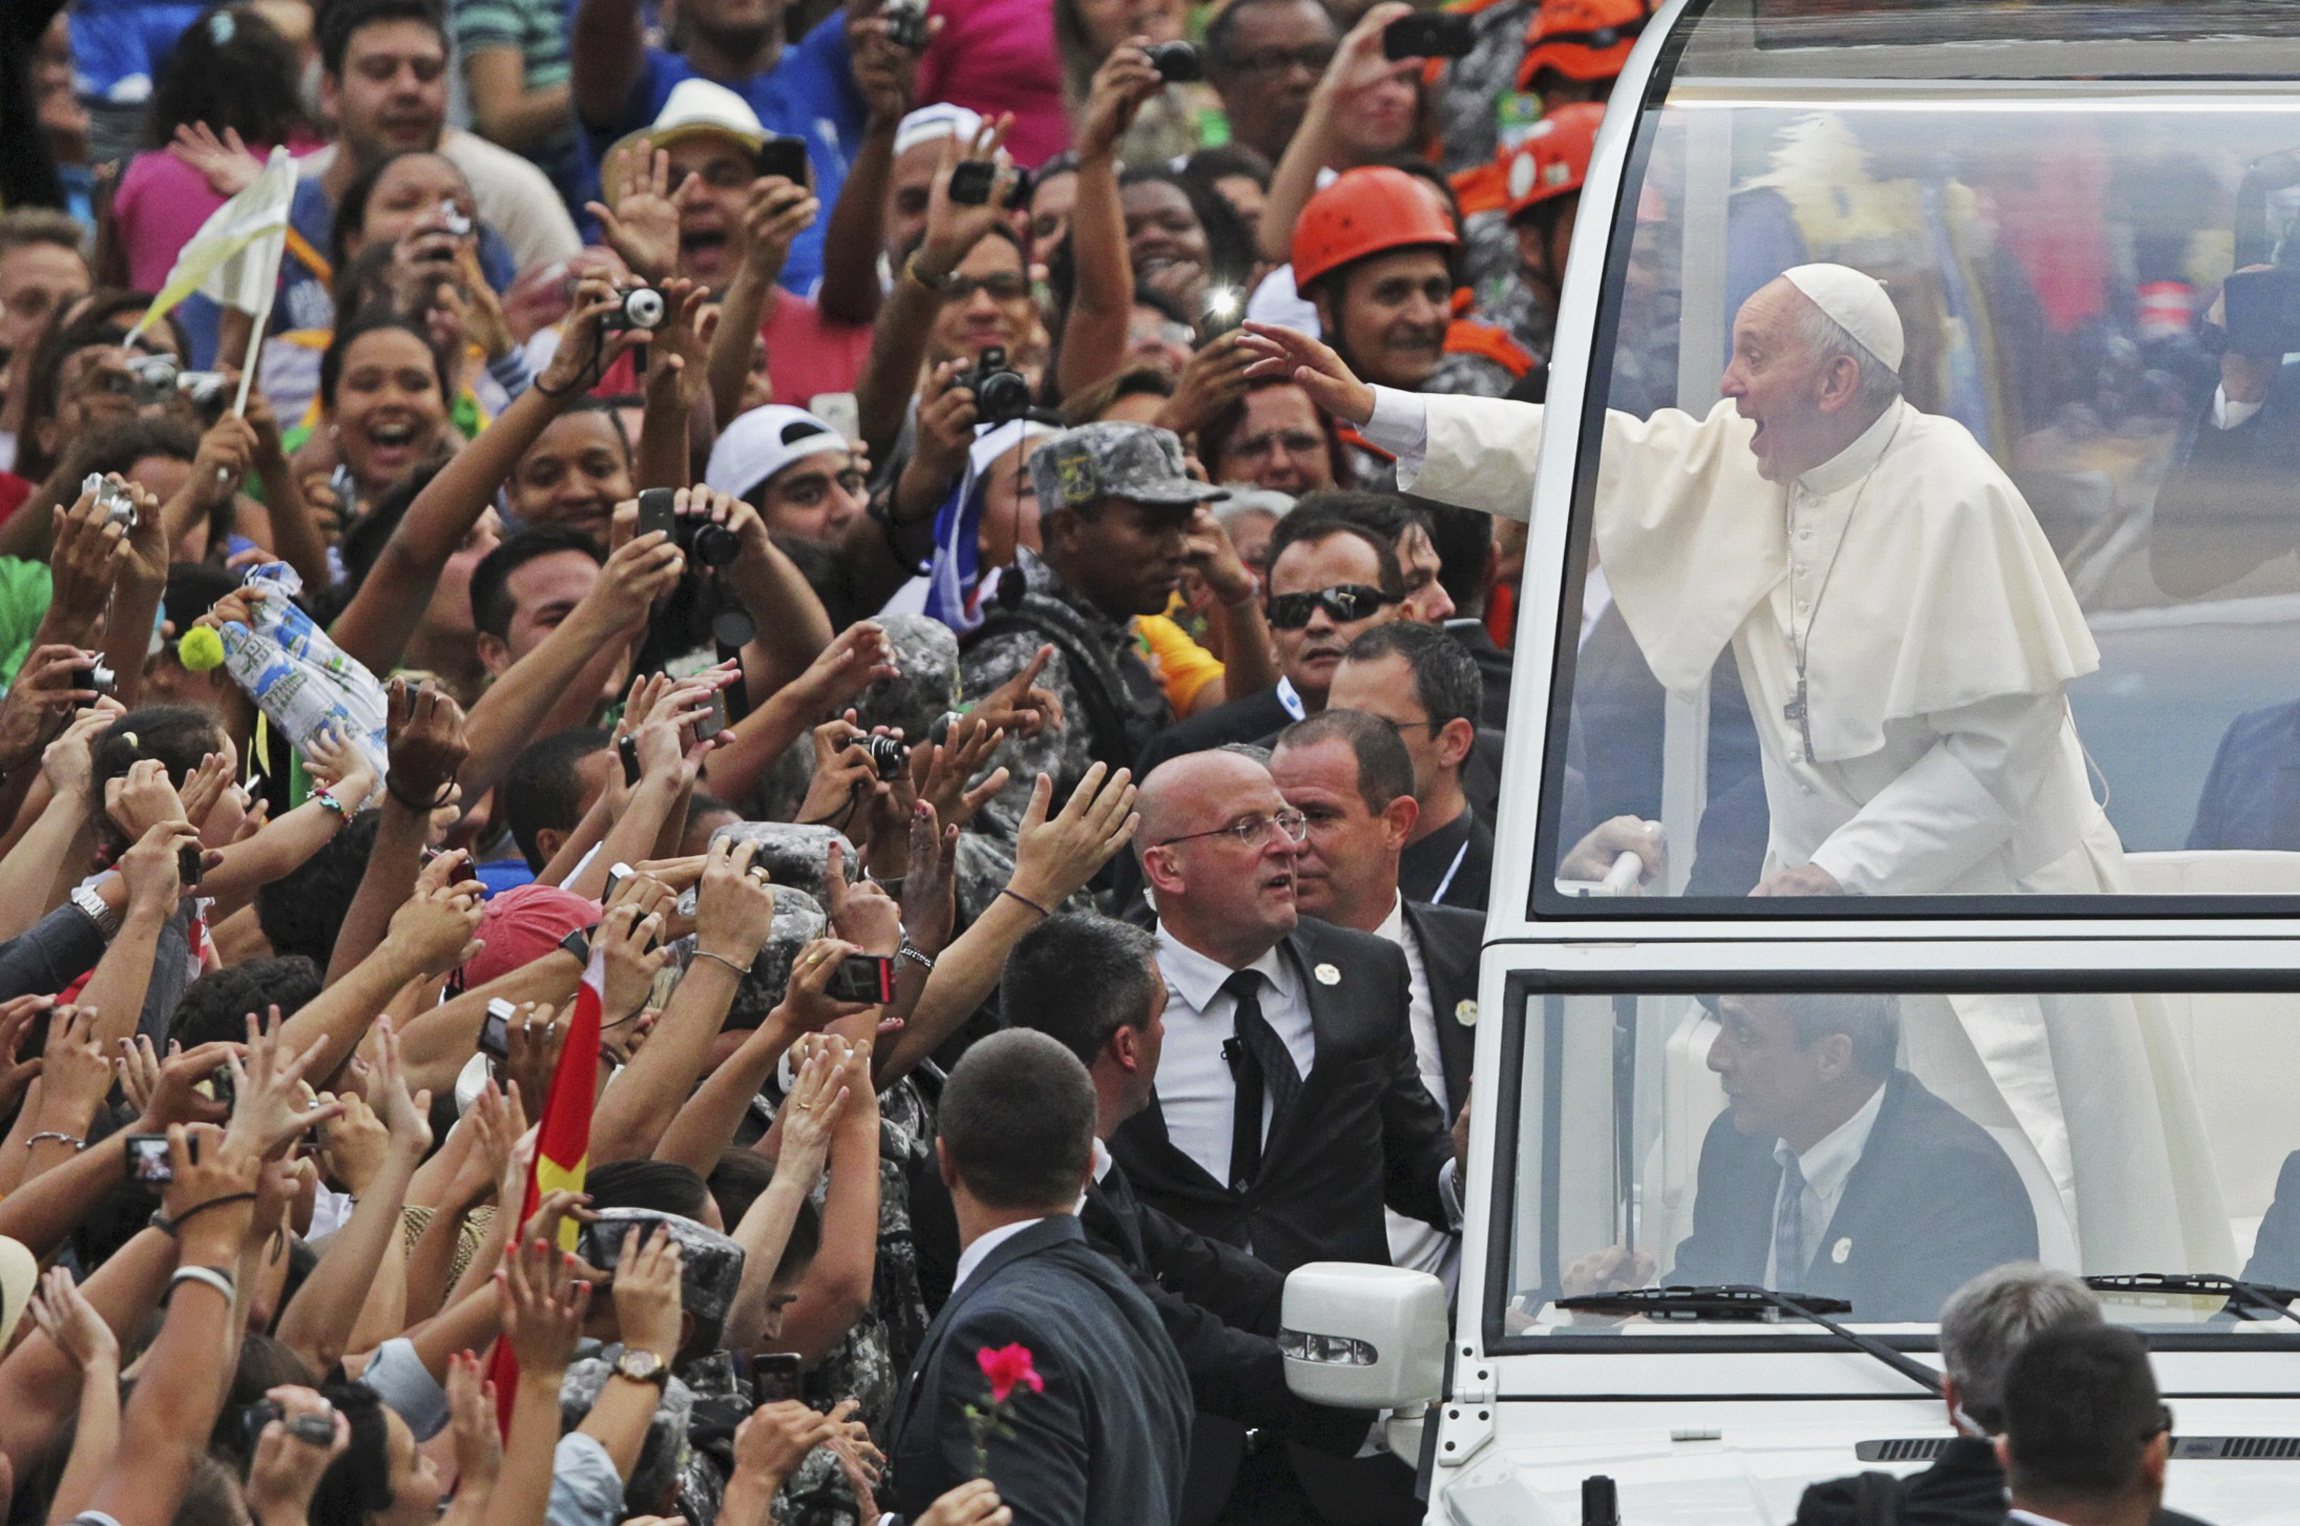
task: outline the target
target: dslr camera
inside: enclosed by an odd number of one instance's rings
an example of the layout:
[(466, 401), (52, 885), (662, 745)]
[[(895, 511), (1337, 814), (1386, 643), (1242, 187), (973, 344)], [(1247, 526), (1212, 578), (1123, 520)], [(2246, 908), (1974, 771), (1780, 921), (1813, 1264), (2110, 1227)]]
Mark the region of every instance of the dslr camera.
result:
[(669, 316), (669, 303), (663, 292), (653, 286), (640, 286), (618, 294), (617, 305), (603, 316), (607, 332), (651, 331), (662, 326)]
[(974, 369), (956, 378), (956, 385), (970, 389), (975, 397), (978, 424), (999, 425), (1027, 416), (1031, 405), (1028, 383), (1019, 373), (1009, 368), (1004, 347), (992, 346), (982, 352)]

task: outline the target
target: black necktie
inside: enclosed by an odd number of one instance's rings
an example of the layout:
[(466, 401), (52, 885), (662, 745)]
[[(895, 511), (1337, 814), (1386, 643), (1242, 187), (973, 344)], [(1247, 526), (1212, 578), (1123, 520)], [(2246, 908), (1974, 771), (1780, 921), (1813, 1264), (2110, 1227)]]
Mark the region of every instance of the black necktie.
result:
[(1289, 1050), (1263, 1017), (1258, 994), (1265, 978), (1254, 970), (1235, 972), (1222, 988), (1235, 998), (1234, 1039), (1224, 1047), (1236, 1085), (1230, 1179), (1234, 1190), (1242, 1192), (1259, 1176), (1264, 1138), (1263, 1113), (1265, 1094), (1273, 1099), (1271, 1126), (1273, 1132), (1300, 1090), (1300, 1076)]

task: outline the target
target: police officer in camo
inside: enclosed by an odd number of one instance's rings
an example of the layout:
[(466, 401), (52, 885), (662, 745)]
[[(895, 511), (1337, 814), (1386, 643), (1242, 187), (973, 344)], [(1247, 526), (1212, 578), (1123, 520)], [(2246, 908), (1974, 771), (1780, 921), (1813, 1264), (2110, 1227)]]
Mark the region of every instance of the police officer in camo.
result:
[(1054, 650), (1037, 684), (1060, 700), (1063, 724), (1027, 738), (1009, 737), (996, 758), (1011, 770), (1011, 783), (977, 818), (977, 830), (1012, 839), (1039, 773), (1050, 775), (1058, 807), (1095, 761), (1130, 767), (1152, 736), (1173, 719), (1156, 676), (1140, 654), (1129, 625), (1133, 616), (1164, 613), (1192, 556), (1191, 536), (1208, 504), (1228, 494), (1188, 475), (1179, 439), (1166, 429), (1124, 422), (1096, 422), (1050, 436), (1030, 458), (1043, 551), (1019, 550), (1015, 570), (1003, 579), (985, 623), (966, 638), (961, 655), (961, 687), (969, 702), (978, 701), (1027, 668), (1043, 646)]

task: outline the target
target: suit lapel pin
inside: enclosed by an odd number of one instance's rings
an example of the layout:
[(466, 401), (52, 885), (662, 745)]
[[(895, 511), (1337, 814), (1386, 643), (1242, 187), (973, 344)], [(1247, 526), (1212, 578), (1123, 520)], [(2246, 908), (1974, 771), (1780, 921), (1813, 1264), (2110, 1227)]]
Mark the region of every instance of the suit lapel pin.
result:
[(1341, 972), (1333, 963), (1320, 963), (1314, 967), (1313, 974), (1319, 984), (1330, 987), (1337, 986), (1341, 981)]
[(1834, 1264), (1843, 1265), (1848, 1261), (1852, 1247), (1852, 1241), (1848, 1236), (1837, 1240), (1831, 1248), (1831, 1259)]
[(1465, 999), (1457, 1003), (1454, 1012), (1454, 1017), (1458, 1024), (1465, 1027), (1474, 1027), (1479, 1019), (1478, 1005), (1475, 1000)]

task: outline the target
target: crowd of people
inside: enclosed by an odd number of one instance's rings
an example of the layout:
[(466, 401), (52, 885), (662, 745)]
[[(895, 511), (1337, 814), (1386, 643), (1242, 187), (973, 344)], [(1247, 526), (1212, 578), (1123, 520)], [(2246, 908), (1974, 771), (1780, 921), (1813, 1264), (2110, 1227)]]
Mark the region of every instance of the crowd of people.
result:
[[(1385, 1451), (1373, 1418), (1291, 1396), (1276, 1336), (1284, 1275), (1311, 1260), (1454, 1271), (1522, 526), (1401, 490), (1444, 461), (1356, 399), (1451, 394), (1539, 403), (1578, 198), (1611, 84), (1648, 19), (1643, 0), (1462, 0), (1418, 53), (1393, 42), (1405, 3), (681, 0), (250, 0), (229, 4), (43, 0), (7, 19), (0, 294), (0, 1454), (15, 1519), (122, 1526), (380, 1526), (394, 1522), (839, 1526), (1419, 1520), (1411, 1460)], [(169, 284), (187, 243), (285, 155), (296, 177), (277, 285), (254, 310)], [(2085, 1364), (2133, 1386), (2132, 1353), (2092, 1331), (2039, 1369), (2036, 1478), (2053, 1481), (2051, 1401)], [(1650, 823), (1573, 811), (1567, 874), (1660, 863)], [(2010, 1415), (2019, 1488), (2022, 1385), (1992, 1361), (1958, 1416)]]

